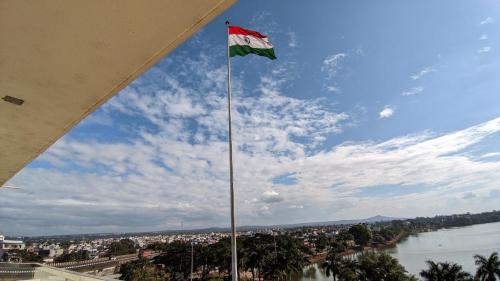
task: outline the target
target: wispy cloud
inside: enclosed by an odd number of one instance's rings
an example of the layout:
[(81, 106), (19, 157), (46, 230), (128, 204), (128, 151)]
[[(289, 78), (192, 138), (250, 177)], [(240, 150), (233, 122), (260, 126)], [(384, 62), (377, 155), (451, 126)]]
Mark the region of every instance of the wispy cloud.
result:
[(330, 85), (331, 86), (327, 86), (327, 91), (330, 92), (336, 93), (340, 93), (341, 91), (338, 87)]
[(251, 20), (250, 21), (250, 26), (255, 29), (260, 31), (265, 32), (266, 35), (273, 36), (280, 32), (280, 25), (276, 22), (275, 18), (271, 12), (267, 11), (260, 11), (262, 12), (255, 13)]
[(486, 18), (480, 22), (481, 25), (490, 24), (495, 22), (495, 19), (491, 17), (488, 17)]
[(470, 199), (478, 197), (477, 194), (476, 194), (473, 192), (467, 192), (462, 195), (462, 199)]
[(379, 114), (379, 118), (387, 118), (391, 117), (394, 113), (394, 108), (388, 105), (387, 104)]
[(401, 96), (410, 96), (418, 94), (424, 90), (425, 89), (421, 86), (417, 86), (419, 87), (414, 87), (406, 91), (402, 92)]
[(410, 76), (413, 80), (417, 80), (428, 74), (438, 71), (434, 68), (429, 66), (423, 69), (417, 73), (411, 76)]
[(482, 34), (479, 38), (479, 40), (487, 40), (488, 39), (488, 35), (486, 34)]
[(347, 57), (347, 53), (336, 53), (338, 54), (333, 54), (326, 57), (323, 61), (321, 69), (323, 72), (327, 73), (328, 78), (332, 78), (335, 77), (342, 68), (342, 61)]
[(487, 53), (491, 51), (492, 47), (490, 46), (485, 46), (483, 47), (477, 51), (477, 52), (481, 54), (482, 53)]
[(287, 34), (289, 38), (288, 46), (292, 48), (298, 47), (297, 46), (297, 37), (295, 32), (288, 32)]
[[(341, 74), (345, 74), (344, 68), (346, 67), (347, 59), (363, 56), (364, 52), (362, 48), (358, 46), (358, 48), (348, 50), (348, 51), (328, 55), (322, 62), (321, 67), (321, 71), (326, 74), (325, 79), (325, 85), (323, 86), (328, 92), (341, 93), (341, 88), (338, 83), (336, 78), (342, 77)], [(351, 73), (348, 70), (347, 73)]]
[(488, 153), (481, 155), (480, 159), (481, 158), (487, 158), (496, 157), (500, 156), (500, 152), (490, 152), (492, 153)]

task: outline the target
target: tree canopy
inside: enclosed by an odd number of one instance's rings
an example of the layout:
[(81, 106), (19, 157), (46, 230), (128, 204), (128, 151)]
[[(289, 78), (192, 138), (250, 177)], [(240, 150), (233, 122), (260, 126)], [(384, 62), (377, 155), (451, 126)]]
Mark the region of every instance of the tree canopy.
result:
[(361, 246), (365, 246), (370, 242), (372, 238), (372, 234), (370, 230), (365, 226), (367, 225), (358, 224), (350, 227), (348, 231), (351, 235), (353, 235), (355, 243)]
[(133, 241), (129, 239), (122, 239), (119, 241), (115, 241), (110, 244), (108, 252), (109, 255), (115, 255), (113, 256), (122, 255), (136, 253), (136, 249), (135, 245)]

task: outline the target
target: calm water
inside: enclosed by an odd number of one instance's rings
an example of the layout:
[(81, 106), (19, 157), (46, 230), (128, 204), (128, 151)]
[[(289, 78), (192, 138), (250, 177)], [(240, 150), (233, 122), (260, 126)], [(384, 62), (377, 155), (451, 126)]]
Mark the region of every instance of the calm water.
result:
[(409, 237), (405, 240), (400, 242), (397, 246), (388, 252), (400, 261), (410, 273), (417, 275), (423, 267), (425, 269), (425, 260), (431, 259), (437, 261), (452, 261), (461, 264), (466, 271), (475, 272), (475, 268), (473, 256), (476, 254), (488, 255), (495, 251), (500, 252), (500, 222), (498, 223), (484, 224), (448, 229), (444, 229), (433, 232), (423, 233)]
[[(495, 251), (500, 252), (500, 223), (485, 224), (441, 230), (411, 236), (397, 244), (397, 246), (387, 251), (394, 257), (397, 258), (407, 271), (417, 276), (420, 271), (425, 267), (425, 261), (430, 259), (436, 261), (452, 261), (461, 264), (466, 271), (475, 272), (475, 268), (473, 256), (476, 254), (488, 255)], [(326, 278), (323, 271), (316, 266), (312, 266), (305, 269), (305, 273), (300, 281), (313, 281), (334, 280), (331, 278)]]

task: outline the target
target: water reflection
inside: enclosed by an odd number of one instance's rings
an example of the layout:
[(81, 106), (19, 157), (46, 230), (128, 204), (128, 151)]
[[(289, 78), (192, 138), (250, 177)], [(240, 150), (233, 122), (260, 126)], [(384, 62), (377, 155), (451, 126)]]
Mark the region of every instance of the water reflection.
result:
[(308, 266), (308, 267), (304, 269), (303, 275), (302, 279), (313, 281), (311, 280), (316, 280), (316, 272), (317, 270), (315, 266)]
[(303, 271), (299, 276), (295, 276), (291, 278), (291, 281), (319, 281), (334, 280), (331, 278), (327, 278), (324, 270), (317, 264), (307, 265), (303, 270)]

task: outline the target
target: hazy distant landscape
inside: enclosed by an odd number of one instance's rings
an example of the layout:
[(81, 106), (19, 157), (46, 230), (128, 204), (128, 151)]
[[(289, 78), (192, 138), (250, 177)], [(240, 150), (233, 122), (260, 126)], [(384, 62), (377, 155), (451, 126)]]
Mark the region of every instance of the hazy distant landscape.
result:
[[(368, 274), (375, 261), (382, 263), (376, 266), (392, 271), (402, 279), (410, 281), (421, 276), (429, 259), (439, 264), (459, 266), (463, 274), (472, 276), (476, 270), (475, 255), (488, 256), (497, 251), (500, 246), (500, 210), (475, 214), (470, 213), (408, 219), (401, 219), (379, 216), (358, 220), (348, 220), (259, 227), (248, 227), (239, 231), (238, 244), (244, 274), (261, 275), (267, 280), (285, 276), (294, 280), (328, 280), (327, 271), (344, 269), (348, 272), (334, 271), (339, 280), (347, 280), (343, 274), (355, 274), (351, 270), (357, 269), (356, 274)], [(228, 230), (220, 228), (198, 230), (118, 234), (92, 234), (26, 238), (26, 250), (6, 252), (3, 259), (29, 262), (84, 263), (96, 258), (128, 257), (139, 255), (139, 259), (125, 263), (119, 268), (126, 281), (129, 276), (151, 274), (157, 278), (173, 278), (177, 276), (188, 276), (190, 264), (186, 262), (192, 253), (196, 258), (193, 267), (202, 280), (209, 280), (227, 276), (230, 271), (227, 262), (230, 255)], [(250, 254), (260, 262), (254, 264), (248, 259)], [(155, 269), (157, 265), (165, 266), (166, 271)], [(50, 259), (53, 250), (61, 251)], [(154, 253), (154, 256), (143, 256), (145, 252)]]
[[(194, 229), (190, 229), (184, 230), (180, 229), (176, 230), (170, 230), (150, 232), (122, 233), (88, 233), (65, 235), (35, 236), (17, 236), (17, 238), (23, 238), (40, 240), (47, 239), (58, 239), (62, 240), (69, 239), (87, 239), (101, 237), (117, 237), (131, 235), (144, 235), (167, 234), (173, 234), (177, 233), (181, 234), (188, 233), (198, 233), (221, 232), (227, 232), (231, 230), (226, 227), (210, 227), (212, 228)], [(376, 216), (364, 219), (342, 220), (336, 221), (314, 222), (276, 225), (256, 226), (239, 226), (237, 231), (247, 231), (274, 228), (285, 228), (308, 227), (318, 226), (341, 225), (363, 223), (385, 222), (395, 220), (402, 220), (402, 218), (395, 218), (378, 215)]]

